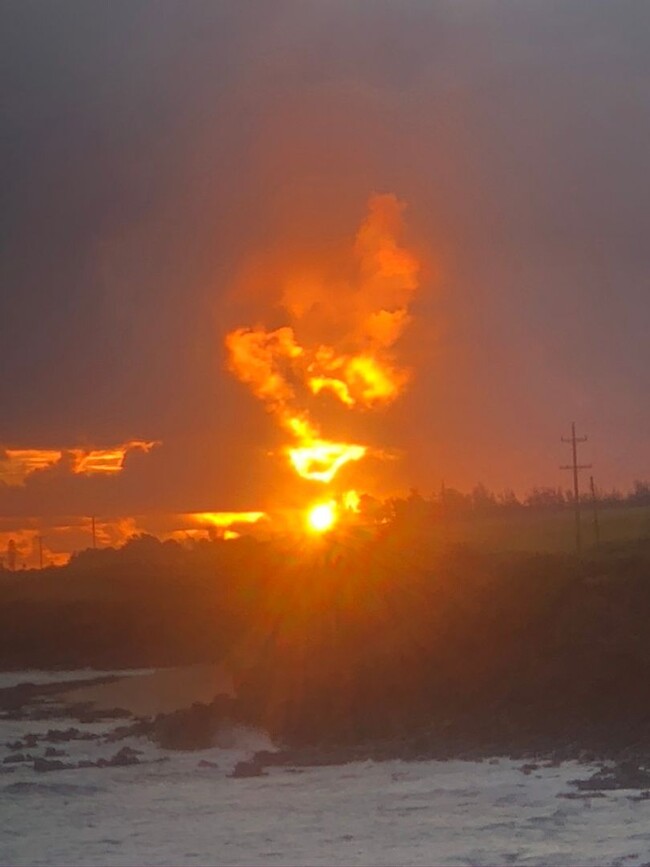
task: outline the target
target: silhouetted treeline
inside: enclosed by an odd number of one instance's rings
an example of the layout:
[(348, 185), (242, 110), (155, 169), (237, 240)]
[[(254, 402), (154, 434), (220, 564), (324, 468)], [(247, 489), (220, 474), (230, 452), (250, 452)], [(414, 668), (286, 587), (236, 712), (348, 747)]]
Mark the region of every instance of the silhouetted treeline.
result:
[(0, 664), (4, 667), (138, 667), (224, 661), (235, 676), (241, 718), (267, 727), (277, 738), (295, 744), (356, 744), (370, 739), (410, 737), (420, 731), (424, 740), (461, 738), (487, 749), (503, 740), (536, 743), (565, 735), (594, 744), (599, 738), (650, 739), (650, 541), (605, 548), (580, 560), (570, 555), (492, 554), (464, 547), (443, 547), (398, 518), (383, 524), (345, 527), (325, 538), (195, 542), (190, 547), (141, 535), (118, 550), (84, 551), (63, 568), (5, 575), (0, 578)]
[(218, 658), (242, 630), (247, 607), (240, 601), (255, 593), (263, 582), (264, 547), (248, 538), (232, 542), (204, 541), (185, 546), (173, 541), (162, 542), (149, 535), (133, 537), (122, 548), (90, 549), (74, 555), (66, 566), (12, 573), (7, 571), (0, 574), (0, 665), (4, 667), (114, 667), (173, 665)]
[[(573, 490), (547, 486), (535, 487), (520, 498), (511, 488), (496, 494), (480, 482), (469, 492), (464, 493), (454, 488), (444, 486), (437, 492), (425, 497), (414, 489), (407, 498), (393, 498), (382, 503), (371, 497), (362, 497), (362, 507), (370, 514), (380, 514), (388, 519), (398, 518), (406, 512), (414, 516), (418, 511), (433, 518), (455, 517), (474, 514), (549, 511), (574, 508)], [(637, 480), (630, 491), (623, 493), (615, 489), (608, 491), (596, 490), (597, 503), (602, 508), (650, 506), (650, 482)], [(582, 503), (590, 504), (593, 498), (590, 492), (581, 492), (580, 499)]]

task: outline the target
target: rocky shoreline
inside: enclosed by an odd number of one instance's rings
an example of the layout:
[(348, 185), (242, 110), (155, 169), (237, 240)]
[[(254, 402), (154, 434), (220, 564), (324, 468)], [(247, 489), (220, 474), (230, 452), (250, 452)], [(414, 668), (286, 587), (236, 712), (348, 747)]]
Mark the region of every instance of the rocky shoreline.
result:
[[(343, 744), (325, 743), (294, 745), (255, 752), (248, 760), (238, 762), (230, 776), (234, 778), (264, 777), (273, 767), (295, 772), (312, 767), (339, 766), (354, 762), (451, 760), (494, 761), (501, 757), (523, 761), (520, 770), (525, 776), (571, 761), (596, 769), (589, 779), (573, 781), (577, 790), (564, 796), (574, 798), (603, 797), (607, 791), (632, 789), (636, 800), (650, 799), (650, 751), (637, 738), (624, 743), (624, 733), (612, 726), (584, 725), (579, 733), (574, 729), (571, 738), (556, 731), (544, 735), (502, 724), (501, 738), (495, 738), (493, 726), (484, 725), (483, 737), (467, 720), (446, 720), (395, 737)], [(136, 717), (124, 708), (99, 709), (88, 703), (67, 704), (59, 699), (73, 687), (91, 686), (117, 679), (110, 675), (60, 683), (37, 684), (23, 683), (0, 690), (0, 719), (26, 723), (62, 720), (79, 724), (37, 733), (29, 731), (4, 746), (9, 751), (0, 764), (0, 775), (10, 774), (18, 766), (30, 765), (36, 773), (75, 769), (121, 767), (169, 760), (164, 756), (153, 759), (143, 758), (143, 751), (120, 743), (128, 738), (141, 738), (166, 751), (198, 752), (212, 747), (221, 730), (238, 725), (250, 725), (237, 699), (221, 693), (210, 704), (194, 703), (191, 707), (150, 717)], [(92, 741), (118, 749), (112, 756), (71, 762), (65, 746), (75, 741)], [(109, 727), (100, 733), (81, 729), (90, 723), (106, 723)], [(218, 767), (214, 762), (201, 759), (198, 768)]]

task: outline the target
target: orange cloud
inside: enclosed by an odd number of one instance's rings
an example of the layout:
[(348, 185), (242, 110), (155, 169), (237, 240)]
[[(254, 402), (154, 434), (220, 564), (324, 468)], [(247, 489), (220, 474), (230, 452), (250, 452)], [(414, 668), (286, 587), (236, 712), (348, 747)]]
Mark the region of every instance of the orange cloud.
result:
[(123, 468), (124, 460), (128, 451), (137, 450), (147, 453), (160, 443), (156, 441), (146, 441), (132, 440), (120, 445), (106, 449), (96, 449), (86, 450), (75, 448), (68, 451), (73, 457), (72, 471), (76, 474), (83, 474), (88, 475), (102, 473), (112, 474), (120, 472)]
[(59, 450), (45, 449), (5, 449), (3, 457), (0, 457), (0, 481), (11, 486), (21, 485), (27, 476), (34, 472), (51, 467), (61, 459), (63, 453)]
[(138, 450), (147, 453), (160, 442), (150, 441), (131, 440), (119, 445), (103, 449), (85, 449), (79, 448), (55, 449), (7, 448), (0, 459), (0, 482), (10, 486), (21, 486), (28, 476), (36, 472), (49, 469), (60, 463), (64, 456), (71, 456), (70, 468), (72, 473), (86, 475), (119, 473), (123, 468), (125, 456), (129, 451)]
[(261, 511), (253, 511), (231, 512), (227, 511), (225, 512), (213, 512), (189, 513), (188, 517), (197, 521), (200, 525), (213, 526), (225, 528), (239, 523), (252, 524), (266, 517), (265, 513)]
[(290, 323), (271, 330), (261, 325), (236, 328), (225, 337), (229, 370), (250, 388), (297, 443), (284, 449), (291, 464), (301, 478), (329, 483), (343, 466), (364, 457), (368, 451), (365, 445), (328, 440), (321, 433), (321, 426), (314, 420), (312, 395), (327, 394), (348, 408), (371, 409), (390, 404), (401, 394), (410, 377), (410, 371), (397, 363), (395, 345), (410, 322), (409, 304), (419, 284), (420, 262), (402, 243), (404, 204), (391, 193), (371, 197), (366, 216), (333, 275), (331, 257), (319, 275), (317, 267), (308, 274), (291, 272), (274, 287), (278, 302)]

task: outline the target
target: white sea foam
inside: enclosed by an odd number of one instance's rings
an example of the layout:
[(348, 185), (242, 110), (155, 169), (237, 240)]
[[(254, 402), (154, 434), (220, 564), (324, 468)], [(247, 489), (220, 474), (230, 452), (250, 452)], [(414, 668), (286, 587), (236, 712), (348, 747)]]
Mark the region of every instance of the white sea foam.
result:
[[(234, 780), (228, 776), (237, 761), (271, 745), (264, 733), (236, 728), (220, 746), (191, 754), (162, 751), (145, 740), (132, 739), (112, 745), (98, 741), (72, 741), (63, 745), (70, 759), (108, 757), (125, 743), (142, 751), (142, 764), (123, 768), (91, 768), (38, 774), (25, 765), (0, 778), (0, 863), (44, 865), (95, 865), (292, 864), (414, 865), (439, 864), (611, 865), (634, 867), (648, 860), (650, 837), (647, 820), (650, 802), (630, 800), (631, 791), (609, 792), (606, 797), (571, 800), (557, 796), (572, 791), (569, 780), (590, 775), (594, 769), (571, 762), (522, 775), (519, 762), (503, 759), (481, 762), (362, 762), (323, 768), (271, 768), (267, 777)], [(198, 767), (203, 758), (218, 766)], [(5, 722), (0, 722), (0, 741), (4, 741)]]

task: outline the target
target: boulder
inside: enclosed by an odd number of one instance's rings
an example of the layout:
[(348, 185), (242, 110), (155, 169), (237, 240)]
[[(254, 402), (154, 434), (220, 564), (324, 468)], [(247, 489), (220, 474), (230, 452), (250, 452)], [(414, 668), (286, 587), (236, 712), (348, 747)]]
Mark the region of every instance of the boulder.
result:
[(109, 765), (113, 767), (120, 767), (139, 764), (139, 760), (137, 756), (141, 752), (125, 746), (116, 753), (112, 758), (108, 760)]
[(625, 789), (650, 789), (650, 771), (639, 766), (638, 762), (631, 760), (626, 760), (611, 768), (603, 768), (586, 780), (576, 780), (570, 781), (581, 791), (603, 791)]
[(153, 722), (149, 736), (157, 745), (165, 749), (178, 750), (202, 750), (213, 746), (216, 733), (222, 724), (234, 718), (234, 699), (226, 694), (217, 696), (210, 704), (195, 703), (189, 708), (176, 711), (170, 714), (158, 715)]
[(277, 766), (287, 765), (293, 763), (294, 753), (286, 750), (271, 751), (269, 750), (261, 750), (254, 753), (252, 760), (254, 763), (262, 767)]
[(44, 740), (51, 743), (57, 743), (70, 741), (78, 738), (81, 733), (79, 729), (71, 727), (65, 730), (49, 729), (44, 737)]
[(154, 730), (154, 721), (149, 718), (141, 718), (129, 725), (118, 726), (106, 735), (104, 739), (107, 743), (111, 743), (125, 739), (126, 737), (151, 736)]
[(27, 762), (33, 760), (33, 757), (29, 754), (18, 753), (14, 753), (7, 756), (3, 759), (3, 764), (14, 764), (23, 762)]
[(65, 730), (53, 729), (49, 729), (42, 739), (47, 742), (52, 743), (63, 743), (75, 740), (80, 740), (87, 741), (100, 739), (100, 735), (90, 732), (83, 732), (77, 728), (71, 727)]
[(69, 763), (65, 763), (59, 760), (51, 760), (43, 758), (35, 758), (33, 768), (37, 772), (47, 772), (74, 768), (75, 766)]
[(648, 800), (650, 799), (650, 790), (642, 790), (639, 795), (635, 796), (628, 796), (630, 801), (638, 802)]
[(132, 717), (132, 713), (124, 708), (100, 709), (89, 708), (75, 715), (79, 722), (84, 723), (88, 723), (101, 722), (106, 720), (121, 719), (127, 719)]
[(249, 778), (269, 775), (264, 770), (262, 766), (253, 761), (238, 761), (232, 773), (228, 775), (231, 778)]
[(44, 754), (45, 758), (54, 758), (61, 757), (66, 755), (66, 751), (61, 749), (57, 749), (53, 747), (47, 747)]
[(571, 800), (586, 800), (596, 798), (606, 798), (602, 791), (592, 791), (590, 792), (580, 792), (560, 793), (555, 797)]

